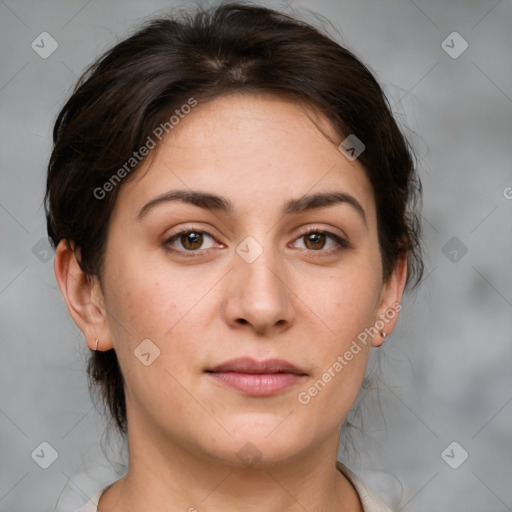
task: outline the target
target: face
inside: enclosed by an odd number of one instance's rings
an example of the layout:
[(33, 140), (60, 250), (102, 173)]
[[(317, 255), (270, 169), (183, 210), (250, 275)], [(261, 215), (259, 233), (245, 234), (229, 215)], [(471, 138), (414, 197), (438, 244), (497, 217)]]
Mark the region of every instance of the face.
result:
[[(327, 122), (313, 112), (269, 95), (231, 95), (197, 106), (175, 126), (153, 156), (120, 190), (110, 224), (101, 283), (101, 299), (105, 307), (105, 322), (99, 336), (102, 345), (114, 346), (125, 378), (129, 427), (202, 455), (236, 464), (252, 450), (270, 462), (312, 451), (337, 434), (360, 389), (371, 345), (381, 343), (381, 336), (361, 336), (400, 295), (398, 288), (383, 282), (374, 199), (371, 186), (359, 161), (349, 161), (319, 129), (341, 143)], [(389, 320), (384, 329), (388, 334), (395, 321)], [(178, 190), (189, 195), (176, 199)], [(307, 197), (325, 194), (316, 201)]]

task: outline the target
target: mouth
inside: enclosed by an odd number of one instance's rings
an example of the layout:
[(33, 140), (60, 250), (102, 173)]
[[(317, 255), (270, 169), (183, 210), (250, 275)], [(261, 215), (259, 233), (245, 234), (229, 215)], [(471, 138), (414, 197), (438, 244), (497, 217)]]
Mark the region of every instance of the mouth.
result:
[(244, 394), (254, 396), (269, 396), (274, 395), (301, 382), (308, 375), (293, 364), (286, 361), (278, 359), (271, 359), (263, 361), (258, 361), (248, 358), (240, 358), (228, 361), (214, 367), (206, 370), (206, 372), (211, 379), (220, 384), (234, 389)]

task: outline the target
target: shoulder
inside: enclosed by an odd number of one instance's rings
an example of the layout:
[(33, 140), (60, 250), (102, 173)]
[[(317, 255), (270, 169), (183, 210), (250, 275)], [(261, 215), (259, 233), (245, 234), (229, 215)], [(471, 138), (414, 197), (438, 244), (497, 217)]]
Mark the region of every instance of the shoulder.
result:
[(85, 505), (76, 511), (77, 512), (97, 512), (97, 507), (99, 500), (101, 496), (108, 486), (106, 487), (101, 489), (95, 493)]
[(109, 488), (120, 476), (110, 468), (106, 469), (102, 467), (77, 473), (72, 476), (62, 490), (59, 496), (54, 512), (97, 512), (97, 506), (99, 499), (105, 490)]
[[(371, 487), (367, 484), (350, 469), (340, 461), (336, 461), (337, 468), (345, 475), (355, 488), (363, 505), (364, 512), (394, 512), (387, 504), (397, 507), (400, 499), (401, 485), (397, 479), (392, 475), (388, 473), (378, 472), (368, 472), (372, 477), (372, 481), (379, 485)], [(378, 487), (382, 489), (382, 496), (386, 495), (386, 503), (373, 491), (374, 487)]]
[[(78, 510), (75, 505), (72, 509), (68, 508), (65, 512), (98, 512), (98, 508), (97, 508), (100, 497), (111, 484), (109, 484), (96, 492), (88, 499), (86, 503), (82, 505)], [(61, 506), (58, 510), (64, 512), (64, 509)], [(82, 497), (82, 503), (84, 501)]]

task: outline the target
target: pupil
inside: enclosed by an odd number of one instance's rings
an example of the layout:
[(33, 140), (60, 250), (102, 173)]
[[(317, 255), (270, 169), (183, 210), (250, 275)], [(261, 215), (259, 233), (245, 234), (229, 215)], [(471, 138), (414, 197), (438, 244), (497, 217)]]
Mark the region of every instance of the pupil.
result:
[(323, 238), (326, 236), (323, 234), (315, 233), (311, 233), (313, 234), (308, 235), (308, 242), (312, 243), (314, 247), (312, 248), (322, 248), (323, 244)]
[(184, 244), (182, 239), (183, 246), (190, 249), (194, 249), (201, 245), (202, 237), (201, 233), (196, 233), (192, 232), (182, 236), (186, 239)]

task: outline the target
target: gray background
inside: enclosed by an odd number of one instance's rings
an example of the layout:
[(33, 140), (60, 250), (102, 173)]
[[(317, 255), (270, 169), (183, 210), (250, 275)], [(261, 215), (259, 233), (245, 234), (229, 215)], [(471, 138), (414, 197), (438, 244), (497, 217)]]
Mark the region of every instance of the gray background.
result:
[[(366, 396), (365, 435), (354, 437), (359, 456), (345, 462), (393, 503), (392, 492), (403, 491), (397, 508), (404, 511), (512, 511), (512, 374), (511, 370), (512, 254), (512, 128), (512, 5), (510, 0), (468, 1), (387, 0), (292, 2), (291, 6), (316, 25), (324, 26), (300, 7), (310, 8), (334, 23), (326, 29), (369, 64), (385, 88), (400, 122), (407, 126), (419, 157), (424, 193), (423, 225), (428, 256), (426, 277), (418, 293), (406, 299), (397, 329), (380, 351), (382, 374), (378, 392)], [(51, 511), (66, 484), (85, 495), (118, 478), (98, 447), (105, 425), (89, 399), (84, 368), (89, 351), (67, 312), (53, 274), (53, 258), (47, 247), (42, 201), (53, 121), (83, 68), (142, 19), (181, 4), (161, 1), (44, 1), (0, 0), (0, 173), (1, 273), (0, 277), (1, 339), (0, 424), (0, 512)], [(58, 42), (57, 50), (44, 60), (30, 46), (43, 30)], [(470, 44), (466, 51), (454, 59), (440, 45), (455, 30)], [(41, 468), (30, 455), (46, 440), (59, 455), (48, 469)], [(466, 450), (470, 456), (455, 470), (440, 455), (453, 440), (459, 444), (444, 457), (454, 466)], [(462, 49), (460, 40), (447, 40), (452, 52)], [(115, 461), (117, 449), (106, 440)], [(394, 487), (384, 472), (395, 474)], [(269, 6), (282, 7), (283, 2), (266, 2)], [(377, 361), (372, 355), (370, 371)]]

